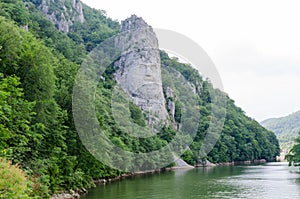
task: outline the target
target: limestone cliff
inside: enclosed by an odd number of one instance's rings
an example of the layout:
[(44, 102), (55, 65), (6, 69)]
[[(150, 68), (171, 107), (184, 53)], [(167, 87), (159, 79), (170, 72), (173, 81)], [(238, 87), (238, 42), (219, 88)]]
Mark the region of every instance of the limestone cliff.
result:
[(115, 74), (115, 78), (122, 88), (132, 99), (134, 103), (146, 112), (151, 113), (147, 119), (149, 125), (156, 124), (160, 121), (166, 121), (168, 117), (168, 113), (166, 109), (166, 101), (163, 94), (161, 75), (161, 68), (160, 57), (157, 38), (153, 30), (142, 18), (133, 15), (121, 23), (121, 36), (116, 38), (115, 43), (116, 47), (122, 51), (122, 54), (120, 58), (114, 65), (117, 70)]
[(70, 28), (74, 23), (74, 22), (78, 22), (82, 23), (85, 21), (83, 12), (82, 3), (78, 0), (42, 0), (40, 5), (39, 6), (39, 7), (43, 13), (59, 30), (64, 32), (67, 33), (69, 32)]

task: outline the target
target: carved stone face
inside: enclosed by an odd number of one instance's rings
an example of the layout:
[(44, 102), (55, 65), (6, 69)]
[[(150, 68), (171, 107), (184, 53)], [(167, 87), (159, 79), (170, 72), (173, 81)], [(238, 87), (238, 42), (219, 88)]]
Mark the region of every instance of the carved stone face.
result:
[(165, 106), (165, 101), (162, 87), (161, 70), (160, 55), (158, 47), (158, 43), (152, 28), (148, 27), (142, 27), (130, 31), (130, 34), (121, 35), (118, 39), (115, 40), (115, 44), (118, 49), (122, 50), (122, 54), (119, 60), (115, 64), (116, 69), (115, 78), (118, 83), (121, 87), (131, 98), (135, 104), (139, 106), (142, 110), (146, 111), (158, 119), (153, 124), (161, 121), (165, 121), (168, 115)]
[[(133, 53), (127, 58), (125, 62), (124, 73), (126, 74), (123, 79), (125, 84), (128, 86), (124, 88), (130, 93), (135, 94), (143, 96), (149, 96), (150, 93), (153, 96), (157, 96), (161, 91), (161, 77), (160, 64), (156, 57), (159, 56), (157, 50), (149, 50), (151, 51), (146, 51), (142, 53)], [(150, 86), (152, 88), (151, 90), (147, 89), (142, 89)], [(131, 62), (131, 57), (135, 63)], [(137, 89), (139, 91), (137, 94)]]
[(147, 64), (140, 64), (136, 70), (140, 70), (141, 74), (144, 74), (144, 82), (146, 83), (150, 82), (148, 83), (153, 83), (157, 82), (155, 81), (158, 68), (156, 65), (152, 64), (145, 63)]

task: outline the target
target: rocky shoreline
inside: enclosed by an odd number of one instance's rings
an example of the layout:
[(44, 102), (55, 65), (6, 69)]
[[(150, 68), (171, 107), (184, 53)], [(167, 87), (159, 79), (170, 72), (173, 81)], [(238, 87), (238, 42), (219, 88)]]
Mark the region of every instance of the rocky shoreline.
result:
[[(242, 165), (260, 163), (264, 163), (268, 162), (264, 159), (259, 159), (261, 160), (244, 161), (236, 162), (231, 162), (217, 163), (215, 164), (208, 161), (204, 162), (206, 163), (196, 165), (195, 167), (190, 165), (188, 166), (174, 166), (174, 167), (155, 170), (151, 170), (147, 171), (133, 173), (123, 174), (119, 176), (112, 178), (104, 179), (100, 179), (94, 180), (95, 185), (96, 184), (105, 184), (117, 181), (136, 176), (159, 173), (163, 172), (176, 170), (179, 169), (191, 169), (199, 167), (206, 167), (221, 166)], [(69, 192), (59, 193), (52, 196), (51, 199), (76, 199), (80, 198), (80, 196), (89, 192), (85, 189), (83, 188), (75, 191), (71, 190)]]
[(64, 192), (56, 194), (55, 194), (49, 199), (79, 199), (82, 194), (84, 194), (88, 192), (85, 188), (83, 188), (76, 190), (77, 191), (71, 190), (67, 192)]
[[(179, 167), (173, 167), (171, 168), (167, 168), (156, 170), (152, 170), (140, 172), (124, 174), (117, 176), (113, 178), (103, 179), (98, 179), (94, 180), (94, 183), (97, 184), (105, 184), (113, 182), (122, 180), (128, 178), (141, 175), (149, 174), (162, 173), (160, 172), (170, 171), (175, 169), (179, 169)], [(88, 192), (86, 189), (82, 188), (83, 189), (75, 190), (77, 191), (71, 190), (68, 192), (66, 192), (55, 194), (49, 199), (76, 199), (80, 198), (80, 196), (87, 193)], [(183, 168), (184, 167), (180, 168), (183, 169)], [(194, 168), (193, 166), (192, 168)]]
[(216, 163), (212, 163), (208, 161), (204, 162), (200, 164), (198, 164), (194, 167), (206, 167), (219, 166), (223, 166), (240, 165), (254, 164), (261, 163), (265, 163), (268, 161), (264, 159), (257, 159), (259, 160), (255, 160), (241, 161), (230, 162)]

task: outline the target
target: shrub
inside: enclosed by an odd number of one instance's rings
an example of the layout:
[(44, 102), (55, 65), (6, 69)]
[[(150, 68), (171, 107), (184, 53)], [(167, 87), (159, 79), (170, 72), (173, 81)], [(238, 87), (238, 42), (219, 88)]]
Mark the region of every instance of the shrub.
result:
[(0, 158), (0, 198), (3, 199), (12, 199), (10, 198), (19, 199), (24, 199), (29, 198), (28, 193), (29, 191), (28, 186), (28, 182), (25, 174), (18, 166), (10, 164), (12, 163), (2, 158)]

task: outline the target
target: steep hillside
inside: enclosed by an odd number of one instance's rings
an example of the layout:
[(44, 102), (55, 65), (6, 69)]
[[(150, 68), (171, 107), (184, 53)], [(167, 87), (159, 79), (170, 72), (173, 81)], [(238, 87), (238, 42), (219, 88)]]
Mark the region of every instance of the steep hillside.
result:
[[(178, 150), (185, 151), (182, 158), (192, 165), (207, 159), (212, 162), (241, 161), (259, 159), (273, 159), (279, 153), (278, 142), (274, 134), (261, 126), (254, 120), (246, 116), (225, 93), (213, 88), (212, 84), (202, 78), (197, 71), (187, 64), (183, 64), (168, 56), (165, 52), (157, 50), (153, 52), (146, 49), (156, 47), (156, 37), (151, 27), (143, 19), (133, 16), (120, 24), (106, 16), (104, 11), (92, 9), (78, 1), (70, 0), (0, 0), (0, 156), (18, 165), (28, 174), (28, 193), (29, 197), (45, 198), (62, 190), (74, 190), (94, 185), (92, 179), (112, 178), (127, 172), (135, 171), (133, 166), (143, 170), (161, 166), (160, 162), (171, 163), (162, 167), (174, 165), (169, 160), (174, 158), (167, 147), (166, 153), (156, 153), (151, 160), (144, 158), (144, 154), (163, 148), (176, 139), (177, 129), (197, 126), (197, 129), (192, 129), (195, 136), (189, 148), (185, 144), (192, 136), (181, 137), (177, 141), (182, 144)], [(83, 144), (74, 122), (72, 106), (73, 85), (85, 92), (91, 85), (95, 92), (91, 94), (96, 107), (92, 109), (81, 102), (83, 115), (80, 122), (88, 125), (92, 120), (91, 130), (84, 129), (86, 134), (94, 136), (91, 142), (102, 151), (110, 152), (106, 145), (108, 141), (124, 151), (140, 154), (139, 159), (129, 156), (108, 156), (114, 161), (122, 163), (122, 170), (114, 169), (99, 161), (91, 154), (94, 150)], [(77, 85), (82, 80), (76, 76), (82, 63), (90, 63), (91, 71), (98, 71), (97, 62), (88, 62), (94, 55), (87, 56), (97, 45), (120, 32), (123, 36), (114, 44), (124, 50), (103, 73), (96, 84)], [(218, 116), (225, 111), (223, 106), (214, 106), (212, 102), (226, 97), (227, 105), (225, 124), (220, 138), (211, 152), (203, 157), (198, 154), (211, 123), (218, 122)], [(150, 137), (133, 137), (120, 124), (133, 126), (142, 129), (153, 122), (157, 132)], [(126, 105), (114, 104), (117, 109), (112, 110), (112, 96), (117, 85), (121, 86), (132, 100)], [(186, 103), (187, 107), (183, 107), (184, 99), (190, 99), (190, 95), (185, 95), (180, 100), (178, 88), (184, 88), (183, 79), (192, 91), (196, 104)], [(181, 124), (182, 117), (200, 109), (201, 120), (188, 119), (186, 124)], [(155, 81), (156, 86), (134, 87), (145, 81)], [(128, 115), (122, 114), (117, 122), (114, 111), (121, 111), (125, 107)], [(164, 76), (165, 70), (174, 71), (172, 78)], [(102, 132), (109, 139), (101, 139)], [(128, 49), (121, 43), (124, 39)], [(154, 117), (148, 117), (152, 110)], [(103, 130), (97, 131), (98, 125)], [(161, 71), (162, 77), (157, 79)], [(152, 72), (148, 75), (148, 68)], [(139, 76), (146, 76), (141, 80)], [(215, 132), (220, 129), (211, 129)], [(86, 95), (87, 100), (91, 95)]]
[(288, 151), (291, 149), (298, 134), (300, 130), (300, 111), (299, 111), (285, 117), (277, 118), (273, 118), (262, 121), (261, 124), (266, 128), (274, 132), (278, 138), (280, 145), (281, 149)]
[[(161, 52), (162, 65), (170, 66), (178, 71), (189, 81), (194, 84), (197, 89), (198, 87), (198, 94), (200, 98), (200, 108), (201, 118), (196, 137), (190, 147), (191, 150), (186, 151), (183, 155), (184, 158), (188, 163), (193, 164), (199, 162), (199, 151), (204, 137), (208, 129), (209, 124), (214, 118), (211, 107), (213, 98), (218, 98), (219, 95), (223, 96), (225, 95), (227, 103), (226, 108), (226, 116), (225, 121), (220, 138), (212, 150), (208, 155), (207, 159), (212, 162), (222, 162), (241, 161), (259, 159), (265, 159), (270, 160), (279, 154), (279, 146), (278, 141), (273, 132), (267, 130), (256, 121), (246, 116), (242, 109), (236, 106), (233, 100), (229, 98), (226, 94), (221, 92), (217, 89), (213, 89), (213, 93), (209, 93), (212, 86), (209, 82), (202, 80), (197, 71), (188, 65), (176, 62), (176, 59), (170, 59), (165, 52)], [(201, 86), (199, 89), (199, 82)]]

